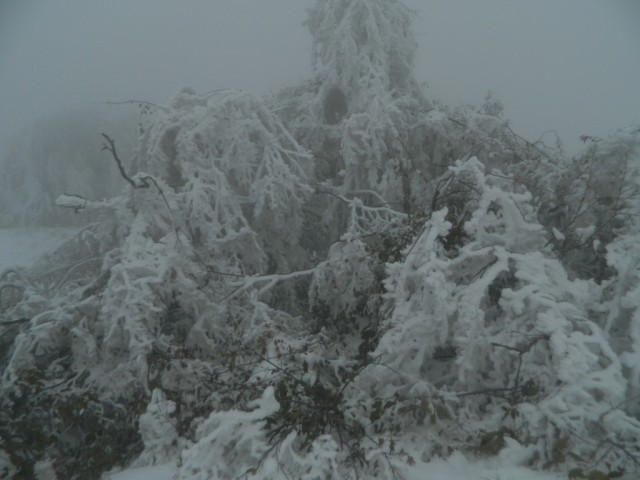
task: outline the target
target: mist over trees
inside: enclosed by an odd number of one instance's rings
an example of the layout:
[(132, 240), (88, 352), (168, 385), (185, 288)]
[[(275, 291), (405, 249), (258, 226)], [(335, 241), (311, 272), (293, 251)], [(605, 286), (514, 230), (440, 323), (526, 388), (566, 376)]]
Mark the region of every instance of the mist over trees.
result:
[[(534, 469), (572, 471), (576, 478), (615, 478), (640, 466), (640, 274), (639, 211), (640, 125), (622, 129), (606, 139), (586, 137), (583, 153), (567, 159), (560, 148), (526, 140), (511, 129), (499, 99), (489, 92), (481, 104), (452, 108), (427, 99), (411, 71), (417, 47), (411, 31), (411, 12), (397, 0), (318, 0), (306, 20), (312, 36), (313, 78), (264, 97), (233, 89), (201, 93), (185, 87), (163, 105), (145, 105), (152, 119), (140, 127), (135, 148), (115, 125), (107, 132), (116, 148), (96, 153), (103, 141), (90, 122), (69, 118), (41, 125), (3, 168), (17, 179), (1, 193), (16, 206), (6, 224), (60, 224), (50, 204), (75, 207), (87, 222), (76, 237), (30, 267), (0, 271), (0, 461), (10, 477), (98, 478), (113, 467), (175, 463), (180, 479), (243, 478), (403, 478), (415, 464), (458, 451), (481, 457), (507, 455)], [(126, 179), (117, 172), (116, 157), (126, 162)]]
[(55, 200), (61, 193), (70, 192), (89, 198), (99, 199), (108, 198), (121, 193), (122, 181), (109, 155), (100, 151), (100, 132), (107, 131), (118, 138), (118, 144), (122, 154), (130, 158), (137, 138), (137, 115), (123, 107), (118, 110), (95, 106), (85, 111), (67, 111), (38, 121), (25, 129), (9, 141), (0, 158), (0, 225), (5, 227), (26, 226), (49, 226), (82, 225), (90, 221), (85, 214), (65, 210), (55, 206)]

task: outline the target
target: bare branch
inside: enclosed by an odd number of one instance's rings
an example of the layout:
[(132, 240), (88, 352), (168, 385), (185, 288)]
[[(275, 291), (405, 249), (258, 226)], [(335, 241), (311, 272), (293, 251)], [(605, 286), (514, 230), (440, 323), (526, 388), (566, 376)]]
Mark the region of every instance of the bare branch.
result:
[(29, 322), (32, 319), (24, 318), (20, 318), (20, 319), (1, 322), (0, 321), (0, 326), (6, 326), (17, 325)]
[(155, 186), (162, 197), (167, 208), (170, 214), (173, 229), (176, 236), (176, 242), (180, 242), (177, 229), (174, 218), (173, 212), (165, 195), (162, 189), (154, 178), (150, 176), (146, 176), (142, 178), (143, 185), (138, 188), (148, 188), (149, 186), (147, 182), (148, 180), (152, 182)]
[(296, 271), (285, 274), (277, 274), (262, 276), (257, 276), (247, 277), (246, 283), (241, 284), (229, 294), (221, 300), (222, 302), (226, 301), (234, 297), (238, 294), (253, 287), (255, 284), (259, 283), (266, 282), (266, 285), (260, 288), (257, 293), (258, 296), (262, 294), (281, 281), (285, 280), (313, 274), (316, 270), (317, 266), (309, 269), (300, 271)]
[(0, 285), (0, 295), (4, 289), (7, 289), (12, 288), (19, 291), (24, 291), (25, 289), (25, 287), (21, 285), (10, 283), (6, 283), (8, 284), (4, 284)]
[(132, 104), (145, 106), (157, 108), (163, 110), (166, 108), (154, 103), (146, 101), (134, 100), (127, 100), (125, 101), (121, 101), (115, 102), (117, 101), (96, 102), (98, 103), (110, 105), (117, 105)]
[(101, 150), (105, 150), (109, 151), (112, 155), (117, 165), (121, 175), (133, 188), (139, 188), (132, 179), (128, 176), (118, 155), (116, 149), (114, 140), (104, 133), (101, 133), (102, 137), (104, 137), (107, 143), (103, 143)]

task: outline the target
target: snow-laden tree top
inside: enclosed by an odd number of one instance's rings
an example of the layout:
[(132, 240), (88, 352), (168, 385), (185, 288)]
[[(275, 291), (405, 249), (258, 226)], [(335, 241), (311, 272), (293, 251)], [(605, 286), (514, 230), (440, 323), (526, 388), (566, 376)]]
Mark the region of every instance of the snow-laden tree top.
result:
[[(267, 108), (259, 98), (242, 91), (224, 90), (198, 96), (191, 88), (183, 88), (169, 103), (168, 107), (159, 111), (153, 124), (142, 134), (133, 167), (159, 177), (175, 191), (184, 210), (183, 229), (198, 248), (208, 248), (212, 255), (224, 255), (230, 272), (265, 272), (269, 261), (273, 268), (294, 263), (295, 245), (300, 234), (302, 223), (301, 208), (312, 168), (310, 154), (294, 140), (277, 116)], [(247, 261), (251, 256), (256, 262)]]
[(417, 45), (411, 30), (411, 13), (399, 0), (329, 0), (317, 2), (309, 11), (308, 26), (313, 38), (313, 67), (316, 78), (326, 85), (339, 85), (349, 98), (363, 102), (358, 107), (362, 108), (370, 94), (378, 91), (401, 92), (413, 87), (412, 73)]

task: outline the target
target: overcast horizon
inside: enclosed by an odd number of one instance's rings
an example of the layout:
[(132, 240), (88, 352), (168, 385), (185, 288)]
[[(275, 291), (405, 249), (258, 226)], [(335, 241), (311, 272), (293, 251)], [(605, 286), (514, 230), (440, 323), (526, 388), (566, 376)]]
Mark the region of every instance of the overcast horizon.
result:
[[(202, 91), (220, 88), (238, 88), (260, 93), (297, 83), (311, 75), (310, 58), (311, 37), (303, 23), (312, 0), (271, 0), (267, 2), (228, 0), (179, 2), (167, 0), (141, 0), (36, 2), (32, 0), (4, 0), (0, 7), (0, 101), (4, 107), (0, 122), (0, 151), (9, 137), (35, 120), (65, 109), (83, 109), (99, 102), (136, 99), (162, 103), (185, 84)], [(602, 2), (595, 0), (539, 0), (533, 3), (521, 0), (408, 0), (404, 3), (416, 12), (414, 30), (418, 44), (415, 78), (427, 84), (426, 95), (453, 106), (465, 103), (479, 104), (490, 89), (505, 103), (505, 114), (517, 132), (534, 141), (547, 130), (556, 129), (570, 154), (577, 152), (580, 134), (603, 136), (613, 129), (640, 121), (640, 95), (637, 91), (640, 80), (640, 2), (633, 0)]]

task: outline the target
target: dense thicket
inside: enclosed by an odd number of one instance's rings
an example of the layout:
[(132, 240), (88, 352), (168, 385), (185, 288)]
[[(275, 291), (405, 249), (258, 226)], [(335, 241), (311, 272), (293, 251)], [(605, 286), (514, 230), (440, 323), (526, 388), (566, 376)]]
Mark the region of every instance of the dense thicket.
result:
[(26, 477), (55, 470), (59, 478), (95, 478), (113, 466), (177, 463), (180, 478), (401, 478), (410, 464), (459, 451), (478, 456), (506, 455), (534, 468), (561, 469), (607, 479), (640, 465), (639, 371), (640, 319), (638, 212), (640, 127), (630, 127), (606, 139), (586, 138), (585, 153), (568, 160), (559, 148), (524, 140), (510, 129), (499, 100), (490, 92), (481, 105), (451, 109), (426, 99), (411, 74), (416, 45), (410, 32), (410, 12), (395, 0), (319, 0), (309, 12), (308, 26), (313, 36), (313, 79), (264, 99), (234, 89), (198, 94), (187, 87), (154, 113), (153, 121), (141, 134), (122, 197), (75, 202), (74, 197), (60, 197), (59, 204), (79, 206), (95, 220), (69, 242), (28, 269), (9, 269), (0, 273), (1, 326), (0, 451), (7, 470)]

